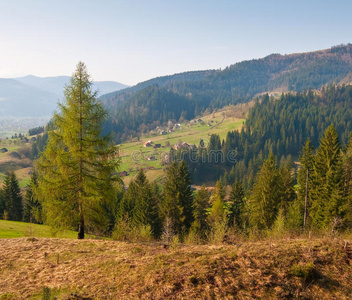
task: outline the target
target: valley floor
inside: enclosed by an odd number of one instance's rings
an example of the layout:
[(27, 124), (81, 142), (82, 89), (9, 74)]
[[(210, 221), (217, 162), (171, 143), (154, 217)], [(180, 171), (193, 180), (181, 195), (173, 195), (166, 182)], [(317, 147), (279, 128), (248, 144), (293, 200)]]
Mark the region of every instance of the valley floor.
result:
[(352, 254), (344, 249), (344, 241), (339, 239), (293, 239), (273, 240), (271, 249), (268, 241), (239, 243), (234, 245), (209, 245), (197, 246), (179, 245), (166, 249), (160, 244), (129, 243), (99, 240), (79, 240), (25, 237), (12, 239), (0, 239), (0, 299), (43, 299), (43, 287), (50, 287), (50, 293), (60, 299), (283, 299), (295, 298), (306, 299), (349, 299), (352, 294)]

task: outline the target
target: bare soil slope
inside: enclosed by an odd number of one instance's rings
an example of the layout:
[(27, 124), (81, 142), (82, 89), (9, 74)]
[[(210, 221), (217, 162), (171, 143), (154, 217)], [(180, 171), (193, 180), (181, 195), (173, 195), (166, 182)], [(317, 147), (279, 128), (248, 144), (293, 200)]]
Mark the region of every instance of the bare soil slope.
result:
[(274, 240), (270, 249), (268, 241), (243, 243), (235, 245), (203, 246), (179, 246), (172, 249), (166, 249), (161, 245), (134, 244), (110, 241), (94, 240), (78, 240), (38, 238), (19, 238), (17, 239), (0, 239), (0, 299), (37, 299), (43, 297), (43, 286), (50, 287), (51, 293), (59, 299), (277, 299), (349, 299), (352, 294), (352, 277), (351, 254), (344, 249), (343, 240)]

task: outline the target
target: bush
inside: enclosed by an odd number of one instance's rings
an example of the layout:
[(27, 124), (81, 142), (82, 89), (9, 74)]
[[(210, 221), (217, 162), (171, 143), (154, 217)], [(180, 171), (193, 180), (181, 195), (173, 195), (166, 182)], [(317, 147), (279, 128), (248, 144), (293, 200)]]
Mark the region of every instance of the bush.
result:
[(178, 235), (174, 235), (171, 240), (170, 247), (172, 250), (176, 250), (180, 247), (181, 241), (180, 243), (180, 239)]
[(132, 233), (132, 228), (131, 223), (128, 217), (124, 217), (124, 218), (119, 220), (115, 225), (114, 229), (111, 236), (113, 240), (123, 241), (127, 240), (131, 240), (130, 239), (133, 234)]
[(202, 244), (202, 240), (201, 236), (197, 231), (192, 229), (192, 226), (189, 232), (184, 238), (184, 243), (190, 245), (198, 245)]
[(313, 262), (308, 262), (310, 263), (302, 264), (296, 264), (291, 267), (290, 271), (291, 275), (293, 275), (300, 278), (305, 282), (305, 281), (309, 281), (313, 279), (314, 279), (316, 272), (315, 267)]
[(208, 242), (211, 244), (219, 244), (223, 243), (224, 239), (227, 234), (228, 228), (228, 222), (227, 218), (223, 218), (222, 220), (215, 222), (214, 223), (208, 236)]
[(24, 147), (20, 147), (17, 151), (19, 155), (23, 157), (30, 158), (31, 156), (31, 148), (27, 146), (22, 146)]
[(153, 239), (153, 235), (152, 230), (150, 225), (142, 225), (136, 226), (132, 225), (129, 219), (128, 218), (124, 218), (119, 221), (116, 224), (112, 233), (112, 239), (122, 241), (126, 241), (137, 242), (135, 241), (144, 242), (149, 242)]

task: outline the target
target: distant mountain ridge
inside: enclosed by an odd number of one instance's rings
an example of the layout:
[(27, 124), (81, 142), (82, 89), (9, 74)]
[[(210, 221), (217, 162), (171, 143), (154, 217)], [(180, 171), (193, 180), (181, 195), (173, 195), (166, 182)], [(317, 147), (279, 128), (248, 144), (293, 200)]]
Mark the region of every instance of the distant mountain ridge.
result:
[(131, 95), (149, 86), (156, 85), (167, 89), (173, 92), (185, 95), (193, 95), (193, 100), (201, 100), (196, 97), (204, 98), (207, 93), (209, 102), (213, 102), (214, 106), (218, 106), (215, 102), (216, 98), (222, 99), (226, 102), (235, 102), (253, 97), (259, 93), (271, 92), (276, 90), (283, 91), (301, 91), (308, 88), (318, 89), (324, 85), (333, 83), (348, 82), (352, 79), (352, 44), (334, 46), (328, 49), (311, 52), (284, 55), (278, 54), (272, 54), (261, 59), (255, 59), (241, 62), (231, 65), (223, 70), (213, 70), (186, 72), (152, 79), (123, 90), (114, 92), (101, 96), (101, 98), (108, 103), (119, 103), (125, 100)]
[[(40, 77), (29, 75), (28, 76), (10, 79), (0, 78), (0, 117), (42, 117), (51, 116), (53, 112), (57, 107), (57, 102), (62, 101), (64, 88), (70, 81), (70, 76), (44, 77)], [(127, 86), (117, 82), (109, 81), (104, 81), (100, 82), (93, 82), (93, 89), (98, 90), (100, 95), (121, 89), (126, 88)]]
[[(325, 85), (347, 83), (352, 82), (352, 44), (333, 46), (328, 49), (311, 52), (285, 55), (273, 54), (263, 58), (240, 62), (221, 70), (212, 70), (188, 72), (156, 78), (140, 83), (135, 86), (101, 96), (101, 100), (110, 112), (112, 127), (119, 134), (123, 131), (129, 136), (146, 129), (150, 125), (156, 122), (165, 122), (168, 116), (173, 116), (176, 120), (182, 115), (191, 118), (200, 114), (206, 110), (212, 111), (214, 109), (251, 100), (255, 96), (265, 93), (280, 93), (288, 91), (300, 92), (306, 89), (319, 89)], [(179, 106), (169, 105), (168, 102), (179, 98)], [(158, 120), (153, 117), (163, 115), (163, 120)]]

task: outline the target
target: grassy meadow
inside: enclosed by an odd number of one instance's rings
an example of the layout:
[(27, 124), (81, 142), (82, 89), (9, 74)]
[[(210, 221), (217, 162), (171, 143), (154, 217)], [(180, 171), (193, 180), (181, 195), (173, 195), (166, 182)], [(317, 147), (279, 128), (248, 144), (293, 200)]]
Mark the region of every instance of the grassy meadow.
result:
[(66, 231), (55, 232), (50, 226), (21, 222), (14, 221), (0, 220), (0, 239), (5, 238), (14, 238), (27, 237), (48, 238), (52, 237), (69, 238), (73, 238), (71, 239), (77, 238), (77, 232), (71, 231), (66, 230)]
[[(33, 162), (22, 154), (21, 155), (21, 150), (31, 151), (31, 144), (29, 143), (18, 145), (14, 144), (12, 140), (2, 140), (0, 144), (0, 148), (6, 148), (9, 152), (0, 153), (0, 185), (2, 185), (6, 173), (9, 172), (14, 171), (17, 177), (19, 182), (20, 188), (24, 188), (29, 184), (30, 180), (31, 173), (33, 170)], [(18, 153), (20, 156), (20, 158), (14, 157), (14, 153)]]
[[(122, 178), (127, 186), (140, 167), (145, 168), (147, 178), (152, 181), (161, 179), (163, 175), (163, 167), (161, 163), (161, 158), (163, 154), (169, 153), (171, 147), (180, 141), (198, 146), (201, 139), (205, 141), (205, 145), (209, 139), (211, 134), (218, 134), (222, 140), (225, 138), (228, 131), (239, 129), (243, 126), (244, 118), (239, 118), (230, 114), (231, 108), (201, 117), (203, 124), (197, 122), (192, 126), (188, 123), (181, 124), (181, 129), (177, 129), (173, 132), (163, 135), (147, 135), (138, 140), (131, 141), (120, 145), (121, 164), (120, 168), (120, 172), (127, 171), (129, 176)], [(145, 147), (143, 146), (146, 141), (151, 141), (155, 144), (161, 144), (161, 148)], [(153, 161), (146, 160), (149, 156), (153, 156), (157, 159)], [(166, 146), (167, 142), (170, 146)]]

